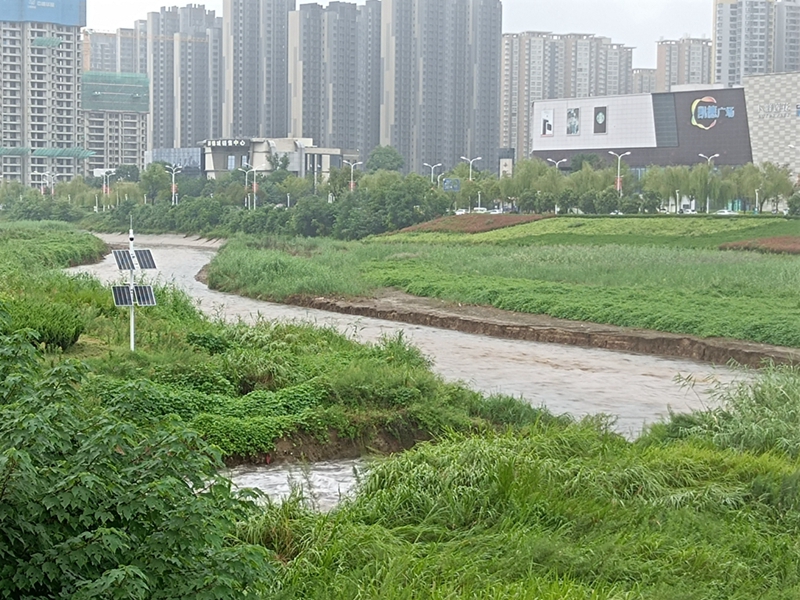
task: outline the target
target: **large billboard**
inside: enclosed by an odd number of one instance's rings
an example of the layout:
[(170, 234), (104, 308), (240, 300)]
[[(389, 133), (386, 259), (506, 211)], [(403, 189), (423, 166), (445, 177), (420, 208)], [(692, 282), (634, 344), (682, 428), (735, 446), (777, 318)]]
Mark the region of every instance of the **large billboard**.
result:
[(548, 158), (559, 159), (589, 153), (605, 157), (611, 152), (632, 152), (625, 161), (632, 166), (643, 167), (650, 165), (692, 165), (701, 161), (700, 153), (707, 156), (720, 155), (714, 162), (720, 165), (739, 165), (751, 162), (753, 157), (745, 96), (742, 89), (710, 89), (701, 91), (632, 95), (626, 96), (536, 101), (533, 106), (533, 117), (542, 123), (542, 134), (531, 138), (532, 155), (544, 159)]
[(15, 22), (30, 22), (53, 23), (66, 26), (84, 27), (86, 23), (86, 0), (0, 0), (2, 7), (2, 14), (0, 20)]

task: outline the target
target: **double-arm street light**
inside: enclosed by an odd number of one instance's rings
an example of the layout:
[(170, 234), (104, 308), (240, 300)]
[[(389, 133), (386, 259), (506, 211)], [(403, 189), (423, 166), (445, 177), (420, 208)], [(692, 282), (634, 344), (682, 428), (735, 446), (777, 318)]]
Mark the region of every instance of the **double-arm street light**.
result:
[(438, 163), (434, 165), (431, 165), (427, 163), (423, 163), (423, 166), (427, 167), (431, 169), (431, 184), (432, 186), (435, 182), (435, 169), (442, 166), (442, 163)]
[(474, 162), (482, 160), (482, 157), (477, 157), (472, 159), (462, 156), (461, 159), (465, 161), (469, 162), (470, 167), (469, 176), (469, 180), (472, 181), (473, 179), (473, 166)]
[(347, 161), (349, 160), (343, 160), (343, 164), (344, 163), (350, 166), (351, 175), (350, 180), (350, 192), (354, 191), (355, 187), (354, 174), (354, 168), (359, 165), (364, 164), (361, 161), (357, 162)]
[[(245, 191), (246, 195), (245, 204), (247, 209), (250, 209), (250, 197), (248, 189), (248, 181), (250, 173), (255, 173), (255, 168), (248, 169), (241, 167), (237, 169), (245, 174)], [(255, 180), (255, 174), (254, 177)]]
[(548, 157), (547, 161), (552, 163), (558, 169), (561, 163), (565, 162), (569, 159), (564, 158), (556, 161), (556, 160), (549, 158)]
[(182, 166), (178, 165), (164, 167), (166, 171), (171, 174), (172, 180), (172, 200), (171, 204), (174, 206), (178, 204), (178, 192), (176, 182), (176, 175), (182, 171)]
[[(697, 156), (706, 160), (710, 171), (713, 166), (712, 161), (720, 156), (719, 152), (710, 156), (707, 156), (701, 153)], [(710, 195), (707, 195), (706, 208), (706, 214), (710, 214)]]
[(621, 161), (623, 157), (631, 155), (630, 151), (620, 154), (609, 150), (609, 153), (617, 158), (618, 165), (617, 172), (617, 178), (616, 183), (619, 194), (619, 197), (622, 197), (622, 187), (621, 165)]

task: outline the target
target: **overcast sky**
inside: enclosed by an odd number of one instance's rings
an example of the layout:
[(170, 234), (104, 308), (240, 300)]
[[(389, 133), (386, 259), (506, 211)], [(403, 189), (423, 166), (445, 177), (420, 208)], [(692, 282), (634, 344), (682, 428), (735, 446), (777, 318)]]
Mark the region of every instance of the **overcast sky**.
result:
[[(634, 67), (655, 67), (656, 48), (655, 42), (661, 38), (676, 39), (684, 35), (711, 37), (713, 3), (709, 0), (503, 0), (504, 12), (504, 33), (514, 33), (529, 30), (563, 33), (589, 33), (610, 37), (613, 41), (635, 47)], [(187, 5), (189, 1), (141, 0), (130, 1), (110, 0), (88, 0), (88, 28), (111, 31), (123, 27), (130, 27), (134, 20), (146, 18), (146, 13), (167, 5)], [(222, 13), (222, 0), (209, 0), (204, 3), (207, 8)], [(308, 3), (304, 0), (299, 0), (298, 5)]]

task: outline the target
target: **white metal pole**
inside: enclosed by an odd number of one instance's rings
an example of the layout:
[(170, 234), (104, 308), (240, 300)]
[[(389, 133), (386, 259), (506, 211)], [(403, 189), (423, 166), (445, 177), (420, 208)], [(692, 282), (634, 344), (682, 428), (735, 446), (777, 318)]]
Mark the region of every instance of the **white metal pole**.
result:
[[(134, 306), (135, 302), (134, 286), (135, 288), (134, 270), (130, 269), (130, 280), (129, 287), (131, 300), (130, 313), (130, 348), (131, 352), (135, 352), (135, 310)], [(134, 236), (133, 229), (130, 229), (129, 236), (129, 252), (132, 260), (134, 254)]]

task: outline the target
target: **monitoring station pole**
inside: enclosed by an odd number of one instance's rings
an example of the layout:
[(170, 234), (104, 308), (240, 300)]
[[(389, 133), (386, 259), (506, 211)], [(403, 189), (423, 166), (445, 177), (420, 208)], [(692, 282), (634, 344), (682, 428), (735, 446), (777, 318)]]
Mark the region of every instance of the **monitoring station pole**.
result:
[(129, 271), (129, 281), (127, 286), (114, 286), (112, 289), (115, 305), (119, 307), (128, 307), (130, 312), (130, 351), (135, 353), (135, 306), (157, 306), (152, 286), (135, 285), (135, 271), (137, 267), (142, 270), (155, 270), (156, 266), (150, 250), (136, 250), (134, 246), (134, 234), (132, 226), (129, 232), (129, 250), (114, 250), (113, 252), (119, 271)]

